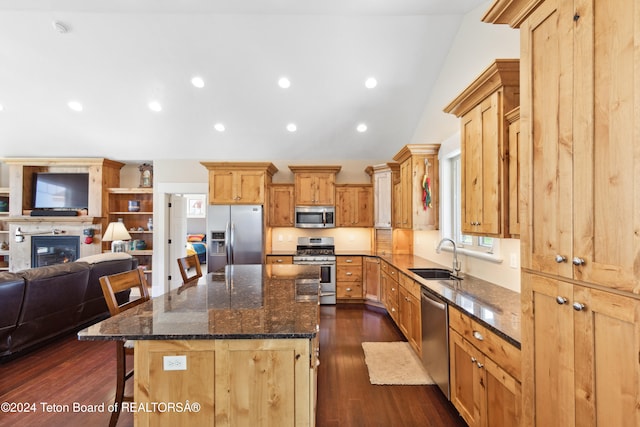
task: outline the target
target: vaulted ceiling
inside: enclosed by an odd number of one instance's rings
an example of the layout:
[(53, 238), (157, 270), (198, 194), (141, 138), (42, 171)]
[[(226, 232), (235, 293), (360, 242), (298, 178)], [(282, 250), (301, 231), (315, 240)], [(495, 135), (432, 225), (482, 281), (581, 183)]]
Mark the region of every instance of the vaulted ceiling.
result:
[[(121, 159), (204, 159), (213, 160), (317, 159), (321, 160), (391, 158), (398, 148), (411, 140), (463, 16), (486, 0), (89, 0), (0, 0), (0, 156), (104, 156)], [(372, 76), (377, 80), (376, 88), (365, 88), (365, 81)], [(283, 76), (289, 79), (290, 87), (283, 89), (277, 83)], [(193, 86), (192, 77), (201, 77), (204, 87)], [(75, 100), (83, 109), (75, 112), (68, 104)], [(151, 111), (149, 102), (158, 102), (161, 111)], [(287, 131), (288, 124), (296, 124), (296, 132)], [(357, 131), (358, 124), (366, 124), (365, 132)], [(225, 125), (222, 132), (215, 129), (216, 123)]]

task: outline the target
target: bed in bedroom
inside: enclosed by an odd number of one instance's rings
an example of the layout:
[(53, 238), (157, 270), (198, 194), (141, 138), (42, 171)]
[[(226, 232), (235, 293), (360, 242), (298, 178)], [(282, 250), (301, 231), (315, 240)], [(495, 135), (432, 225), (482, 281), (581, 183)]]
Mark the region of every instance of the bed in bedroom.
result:
[(187, 234), (187, 255), (197, 254), (200, 264), (205, 264), (207, 257), (206, 234)]

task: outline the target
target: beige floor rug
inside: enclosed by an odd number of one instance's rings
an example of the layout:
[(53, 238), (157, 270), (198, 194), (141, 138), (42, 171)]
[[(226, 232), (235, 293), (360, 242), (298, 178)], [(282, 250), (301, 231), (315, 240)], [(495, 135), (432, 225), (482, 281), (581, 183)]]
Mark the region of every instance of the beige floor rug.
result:
[(416, 385), (435, 384), (429, 376), (418, 357), (407, 342), (363, 342), (362, 345), (365, 356), (365, 361), (368, 369), (371, 384), (378, 385)]

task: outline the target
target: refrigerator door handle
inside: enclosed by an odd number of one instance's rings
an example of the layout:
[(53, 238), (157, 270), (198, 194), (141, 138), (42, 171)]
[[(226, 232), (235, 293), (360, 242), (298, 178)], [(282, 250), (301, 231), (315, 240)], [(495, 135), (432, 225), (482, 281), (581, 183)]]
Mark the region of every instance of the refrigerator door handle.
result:
[(228, 266), (230, 263), (231, 265), (231, 243), (230, 232), (231, 228), (230, 226), (230, 222), (227, 222), (225, 229), (225, 252)]
[(228, 264), (234, 264), (235, 262), (234, 255), (235, 235), (234, 236), (235, 228), (235, 223), (231, 222), (230, 228), (231, 232), (230, 237), (230, 263)]

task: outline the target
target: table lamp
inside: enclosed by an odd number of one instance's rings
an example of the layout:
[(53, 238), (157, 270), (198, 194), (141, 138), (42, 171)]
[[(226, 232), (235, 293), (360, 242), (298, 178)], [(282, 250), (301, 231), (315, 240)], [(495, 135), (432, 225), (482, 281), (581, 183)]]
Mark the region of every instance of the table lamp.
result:
[(112, 241), (111, 248), (112, 252), (126, 252), (127, 245), (124, 241), (132, 239), (130, 235), (122, 222), (110, 222), (103, 236), (103, 241)]

